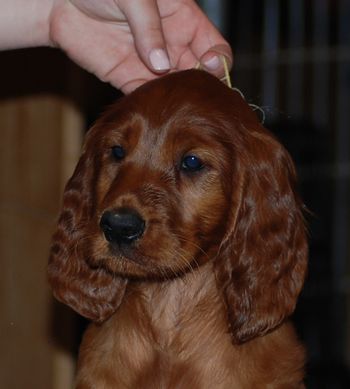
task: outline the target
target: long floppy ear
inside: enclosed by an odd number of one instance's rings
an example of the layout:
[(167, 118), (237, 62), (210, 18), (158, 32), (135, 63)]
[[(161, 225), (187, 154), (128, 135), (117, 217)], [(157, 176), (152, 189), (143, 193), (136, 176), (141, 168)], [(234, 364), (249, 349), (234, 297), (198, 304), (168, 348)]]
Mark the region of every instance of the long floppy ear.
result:
[(264, 129), (260, 128), (256, 131), (243, 130), (241, 134), (243, 140), (235, 152), (237, 160), (233, 185), (233, 210), (227, 235), (222, 245), (221, 255), (216, 264), (216, 275), (219, 286), (222, 290), (227, 308), (230, 330), (236, 343), (240, 343), (265, 334), (277, 326), (294, 311), (296, 301), (303, 284), (306, 271), (307, 257), (306, 231), (302, 211), (303, 206), (294, 189), (296, 177), (293, 164), (286, 150)]
[(69, 306), (83, 316), (94, 321), (101, 322), (113, 314), (120, 304), (124, 295), (127, 281), (109, 273), (103, 268), (91, 268), (88, 263), (89, 251), (84, 232), (92, 218), (94, 210), (94, 190), (98, 164), (95, 156), (86, 146), (73, 174), (66, 186), (63, 197), (63, 207), (58, 222), (58, 226), (53, 238), (48, 267), (48, 278), (56, 298)]

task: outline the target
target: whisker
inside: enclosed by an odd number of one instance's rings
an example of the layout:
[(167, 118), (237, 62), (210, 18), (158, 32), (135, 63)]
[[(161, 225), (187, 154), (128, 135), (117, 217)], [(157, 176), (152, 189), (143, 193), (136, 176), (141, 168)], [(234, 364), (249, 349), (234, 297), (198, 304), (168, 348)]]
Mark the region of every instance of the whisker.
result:
[(182, 241), (191, 245), (197, 249), (203, 254), (208, 258), (206, 259), (210, 259), (209, 255), (197, 244), (186, 238), (178, 234), (175, 234), (177, 238), (181, 241)]
[(195, 257), (192, 256), (188, 258), (187, 253), (188, 252), (184, 252), (180, 247), (180, 249), (174, 252), (173, 255), (180, 259), (181, 263), (180, 264), (180, 268), (181, 272), (188, 272), (188, 270), (192, 273), (196, 272), (195, 271), (195, 267), (194, 269), (193, 264), (199, 269), (199, 265), (196, 260)]

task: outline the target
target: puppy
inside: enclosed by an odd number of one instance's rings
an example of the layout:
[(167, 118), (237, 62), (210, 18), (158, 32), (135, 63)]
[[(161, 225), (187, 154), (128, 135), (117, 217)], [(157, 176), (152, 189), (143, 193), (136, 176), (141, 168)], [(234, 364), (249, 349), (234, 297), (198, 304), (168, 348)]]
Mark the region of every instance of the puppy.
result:
[(295, 170), (289, 154), (268, 131), (263, 128), (248, 105), (238, 93), (203, 71), (191, 70), (169, 75), (147, 83), (112, 106), (88, 133), (80, 160), (64, 192), (63, 207), (53, 241), (48, 269), (49, 279), (56, 297), (93, 322), (84, 335), (80, 350), (76, 387), (80, 389), (137, 388), (211, 389), (248, 388), (303, 388), (304, 351), (288, 319), (293, 311), (304, 280), (307, 260), (307, 244), (301, 202), (295, 191)]

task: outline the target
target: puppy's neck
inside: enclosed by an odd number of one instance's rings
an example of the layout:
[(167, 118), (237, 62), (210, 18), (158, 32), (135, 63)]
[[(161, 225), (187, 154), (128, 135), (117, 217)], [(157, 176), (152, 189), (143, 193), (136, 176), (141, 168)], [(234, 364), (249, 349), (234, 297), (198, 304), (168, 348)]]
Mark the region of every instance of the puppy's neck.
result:
[(148, 325), (150, 325), (159, 333), (163, 333), (171, 334), (175, 337), (188, 328), (203, 322), (202, 318), (205, 317), (205, 326), (213, 326), (213, 331), (217, 330), (216, 325), (227, 326), (222, 299), (220, 297), (217, 288), (214, 273), (212, 267), (212, 263), (208, 263), (178, 278), (161, 282), (148, 282), (132, 283), (128, 288), (125, 304), (138, 310), (142, 310), (143, 316), (148, 318)]

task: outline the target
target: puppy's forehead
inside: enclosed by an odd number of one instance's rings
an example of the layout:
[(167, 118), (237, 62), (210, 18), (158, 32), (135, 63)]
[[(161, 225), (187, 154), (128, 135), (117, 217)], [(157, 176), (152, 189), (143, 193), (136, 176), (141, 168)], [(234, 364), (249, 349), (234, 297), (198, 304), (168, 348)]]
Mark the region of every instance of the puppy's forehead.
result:
[[(152, 131), (155, 137), (165, 132), (172, 132), (172, 128), (185, 129), (189, 127), (203, 128), (203, 132), (209, 129), (211, 123), (220, 133), (220, 123), (238, 120), (248, 128), (253, 127), (258, 123), (256, 117), (247, 104), (237, 92), (229, 88), (215, 77), (203, 71), (195, 70), (190, 70), (170, 74), (146, 83), (130, 94), (120, 99), (117, 103), (99, 122), (104, 133), (106, 128), (113, 130), (135, 125), (134, 132), (139, 128), (148, 130), (148, 137)], [(142, 120), (144, 125), (138, 125)]]
[(188, 119), (190, 115), (207, 120), (218, 118), (225, 118), (225, 120), (239, 119), (240, 122), (254, 125), (258, 124), (257, 117), (252, 111), (247, 103), (237, 91), (230, 88), (213, 75), (201, 70), (188, 70), (170, 74), (151, 81), (141, 86), (125, 98), (123, 103), (127, 111), (129, 105), (146, 117), (160, 124), (174, 117), (178, 119), (183, 118)]
[(184, 71), (165, 76), (149, 82), (145, 84), (129, 95), (124, 97), (118, 104), (118, 113), (115, 120), (121, 119), (121, 122), (137, 123), (143, 120), (143, 127), (153, 132), (167, 131), (174, 127), (184, 127), (193, 125), (198, 126), (204, 125), (224, 111), (223, 102), (230, 100), (231, 90), (214, 77), (202, 71)]
[(178, 113), (181, 115), (187, 112), (189, 113), (193, 110), (200, 114), (202, 112), (208, 114), (207, 109), (216, 110), (223, 109), (222, 103), (231, 98), (231, 90), (213, 76), (203, 71), (190, 70), (171, 74), (167, 76), (154, 80), (145, 84), (128, 97), (134, 100), (140, 111), (147, 117), (162, 120), (170, 118)]

